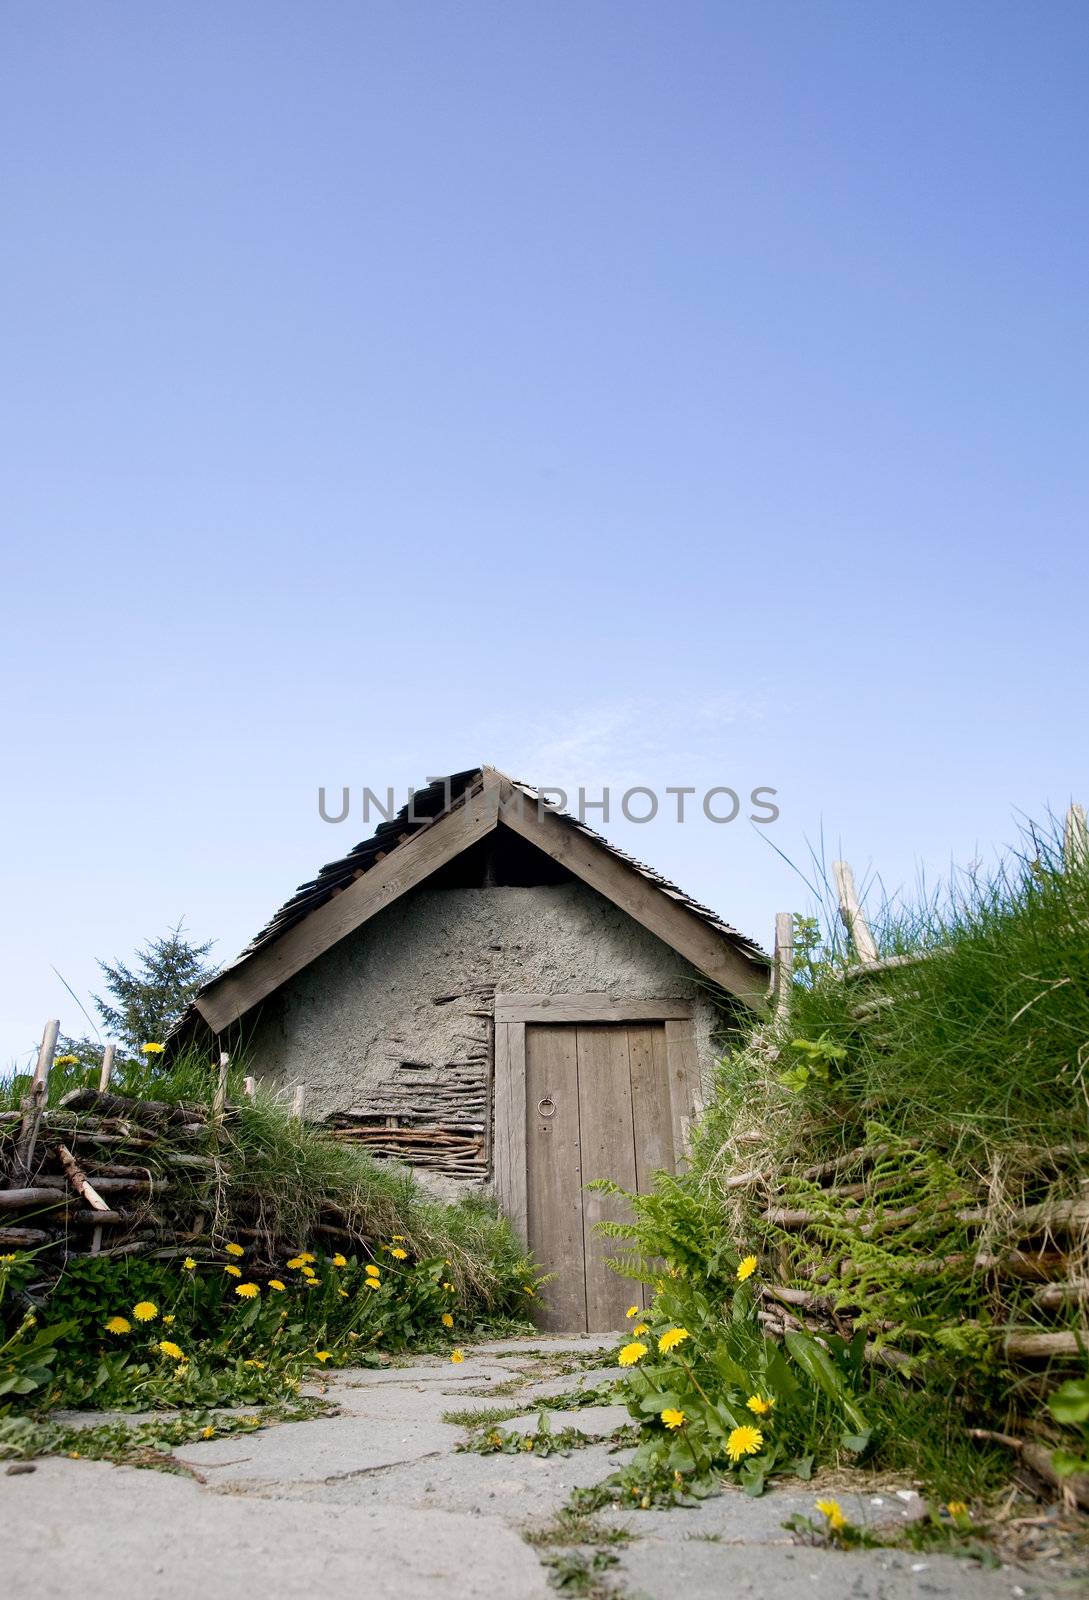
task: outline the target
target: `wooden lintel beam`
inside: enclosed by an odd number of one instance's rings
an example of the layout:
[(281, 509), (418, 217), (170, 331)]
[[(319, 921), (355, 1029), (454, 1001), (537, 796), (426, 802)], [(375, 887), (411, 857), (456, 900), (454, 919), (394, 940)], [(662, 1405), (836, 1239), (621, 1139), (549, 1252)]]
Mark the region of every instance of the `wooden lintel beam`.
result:
[(616, 1023), (628, 1021), (664, 1021), (668, 1019), (692, 1019), (692, 1001), (684, 999), (629, 998), (615, 997), (602, 993), (565, 993), (555, 994), (510, 992), (496, 994), (494, 1016), (496, 1023)]

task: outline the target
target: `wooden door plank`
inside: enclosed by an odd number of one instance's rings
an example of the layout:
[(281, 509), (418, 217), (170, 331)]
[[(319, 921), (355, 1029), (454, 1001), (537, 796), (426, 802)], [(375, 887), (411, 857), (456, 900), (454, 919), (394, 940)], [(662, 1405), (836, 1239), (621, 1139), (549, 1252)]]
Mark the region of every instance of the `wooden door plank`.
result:
[(660, 1170), (674, 1171), (672, 1113), (664, 1025), (629, 1024), (627, 1029), (631, 1082), (636, 1172), (636, 1187), (639, 1192), (649, 1192), (653, 1187), (654, 1174)]
[[(655, 1172), (675, 1170), (672, 1111), (665, 1029), (663, 1025), (628, 1025), (628, 1039), (631, 1076), (637, 1188), (640, 1193), (652, 1190)], [(648, 1308), (653, 1298), (653, 1286), (640, 1284), (633, 1292), (632, 1299)]]
[(494, 1039), (494, 1092), (493, 1171), (497, 1201), (521, 1242), (528, 1242), (526, 1135), (526, 1028), (521, 1023), (496, 1024)]
[[(636, 1187), (636, 1170), (627, 1030), (624, 1026), (588, 1025), (577, 1028), (579, 1097), (583, 1184), (607, 1177), (629, 1190)], [(630, 1206), (619, 1198), (583, 1190), (587, 1327), (590, 1332), (603, 1332), (623, 1328), (625, 1307), (632, 1302), (632, 1284), (607, 1267), (607, 1258), (623, 1251), (623, 1244), (602, 1237), (594, 1231), (596, 1223), (607, 1220), (630, 1221)]]
[(682, 1170), (687, 1153), (689, 1132), (692, 1121), (702, 1108), (702, 1093), (700, 1064), (692, 1023), (670, 1020), (664, 1026), (669, 1074), (670, 1098), (674, 1153), (676, 1170)]
[(543, 1267), (556, 1275), (542, 1292), (535, 1319), (542, 1328), (563, 1332), (578, 1332), (587, 1329), (583, 1208), (576, 1031), (573, 1027), (525, 1027), (525, 1155), (529, 1246)]

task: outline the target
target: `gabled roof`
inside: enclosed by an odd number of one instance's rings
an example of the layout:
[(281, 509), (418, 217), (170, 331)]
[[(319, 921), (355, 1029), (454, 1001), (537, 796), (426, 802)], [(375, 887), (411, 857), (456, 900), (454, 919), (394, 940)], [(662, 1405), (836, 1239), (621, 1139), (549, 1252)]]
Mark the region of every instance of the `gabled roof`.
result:
[(655, 933), (709, 979), (751, 1004), (759, 1007), (768, 983), (768, 959), (759, 947), (653, 870), (613, 846), (581, 822), (543, 800), (535, 789), (484, 765), (430, 783), (395, 817), (380, 824), (374, 834), (298, 889), (232, 964), (205, 985), (174, 1033), (184, 1032), (197, 1013), (216, 1033), (231, 1025), (330, 947), (498, 827), (510, 827)]

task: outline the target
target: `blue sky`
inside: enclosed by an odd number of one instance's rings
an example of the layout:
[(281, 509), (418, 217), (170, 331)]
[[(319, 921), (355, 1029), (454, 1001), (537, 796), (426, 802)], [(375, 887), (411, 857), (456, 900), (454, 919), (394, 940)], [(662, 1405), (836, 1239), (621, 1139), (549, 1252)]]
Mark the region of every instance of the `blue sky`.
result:
[(83, 996), (95, 983), (94, 958), (122, 956), (181, 917), (226, 960), (300, 881), (364, 831), (317, 818), (316, 786), (405, 784), (485, 759), (541, 783), (775, 786), (783, 814), (774, 828), (611, 824), (607, 831), (765, 943), (776, 910), (804, 906), (806, 887), (768, 842), (801, 864), (818, 836), (896, 889), (1013, 840), (1019, 816), (1089, 799), (1085, 746), (1088, 10), (1082, 3), (640, 4), (99, 3), (9, 7), (3, 25), (3, 594), (4, 732), (0, 1065), (25, 1057), (49, 1015), (83, 1026), (53, 967)]

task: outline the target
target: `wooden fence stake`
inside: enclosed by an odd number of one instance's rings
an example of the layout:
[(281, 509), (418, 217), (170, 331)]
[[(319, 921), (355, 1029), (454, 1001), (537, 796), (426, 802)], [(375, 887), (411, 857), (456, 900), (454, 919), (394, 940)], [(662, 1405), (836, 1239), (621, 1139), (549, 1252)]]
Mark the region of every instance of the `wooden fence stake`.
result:
[(775, 941), (772, 983), (772, 996), (775, 1020), (785, 1024), (789, 1016), (793, 970), (794, 938), (794, 921), (792, 913), (777, 913), (775, 920)]
[(104, 1093), (108, 1090), (112, 1073), (115, 1054), (115, 1045), (109, 1042), (104, 1049), (100, 1072), (99, 1085), (99, 1091)]
[(1085, 809), (1079, 804), (1074, 803), (1068, 808), (1065, 821), (1063, 854), (1065, 871), (1069, 872), (1089, 870), (1089, 826)]
[(256, 1100), (256, 1077), (247, 1075), (244, 1079), (244, 1091), (248, 1099), (252, 1102)]
[(15, 1163), (16, 1185), (29, 1176), (32, 1167), (39, 1125), (47, 1098), (49, 1077), (55, 1055), (60, 1026), (59, 1019), (51, 1019), (45, 1026), (31, 1086), (21, 1103), (23, 1115)]
[(877, 946), (863, 914), (856, 890), (854, 876), (850, 865), (845, 861), (836, 861), (831, 865), (837, 889), (841, 917), (853, 942), (858, 960), (863, 965), (870, 965), (878, 960)]
[(306, 1094), (306, 1086), (300, 1083), (295, 1086), (292, 1107), (292, 1116), (301, 1122), (304, 1117)]
[(228, 1075), (230, 1057), (227, 1053), (221, 1052), (219, 1060), (218, 1076), (216, 1089), (213, 1103), (213, 1119), (217, 1122), (221, 1122), (224, 1116), (226, 1104)]

